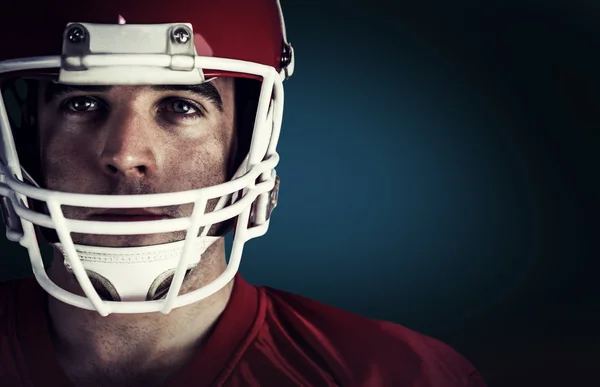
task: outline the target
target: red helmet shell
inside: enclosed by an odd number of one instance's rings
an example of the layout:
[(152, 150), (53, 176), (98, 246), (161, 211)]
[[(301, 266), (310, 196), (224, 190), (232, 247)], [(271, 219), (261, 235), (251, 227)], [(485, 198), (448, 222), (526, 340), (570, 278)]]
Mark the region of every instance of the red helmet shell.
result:
[(283, 22), (277, 0), (145, 0), (112, 0), (96, 1), (74, 0), (47, 0), (37, 3), (33, 11), (29, 2), (17, 1), (9, 8), (0, 13), (0, 61), (4, 60), (31, 57), (61, 55), (63, 34), (68, 22), (108, 23), (117, 25), (121, 17), (128, 24), (181, 23), (189, 23), (193, 26), (197, 54), (201, 55), (249, 61), (274, 67), (278, 72), (281, 68), (281, 59), (285, 43)]

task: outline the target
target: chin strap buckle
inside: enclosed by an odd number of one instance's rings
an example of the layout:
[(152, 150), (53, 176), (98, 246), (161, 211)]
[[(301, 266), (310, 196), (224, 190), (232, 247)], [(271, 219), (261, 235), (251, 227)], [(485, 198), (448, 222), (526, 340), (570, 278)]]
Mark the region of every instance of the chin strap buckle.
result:
[(279, 189), (280, 185), (280, 180), (279, 176), (276, 176), (274, 186), (272, 190), (270, 191), (269, 196), (269, 200), (267, 204), (267, 215), (266, 219), (268, 220), (270, 218), (271, 214), (276, 207), (278, 202)]

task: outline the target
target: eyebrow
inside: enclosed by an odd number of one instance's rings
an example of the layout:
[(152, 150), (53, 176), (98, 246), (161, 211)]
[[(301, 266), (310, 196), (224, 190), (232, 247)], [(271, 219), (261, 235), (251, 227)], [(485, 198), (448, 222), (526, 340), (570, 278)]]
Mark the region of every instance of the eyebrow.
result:
[[(151, 89), (155, 91), (181, 91), (190, 92), (198, 96), (211, 102), (219, 111), (223, 112), (223, 104), (221, 96), (216, 87), (210, 82), (206, 82), (198, 85), (152, 85)], [(86, 85), (69, 85), (51, 82), (46, 88), (44, 95), (46, 104), (54, 99), (66, 94), (76, 92), (93, 92), (91, 93), (107, 92), (111, 90), (114, 86)]]

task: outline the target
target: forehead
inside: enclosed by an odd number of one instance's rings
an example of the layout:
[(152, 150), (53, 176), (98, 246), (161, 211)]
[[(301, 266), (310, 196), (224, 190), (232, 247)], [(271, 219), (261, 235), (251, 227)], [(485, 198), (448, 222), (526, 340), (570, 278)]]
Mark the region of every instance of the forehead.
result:
[(234, 89), (234, 82), (232, 78), (216, 78), (201, 84), (193, 85), (84, 85), (68, 85), (47, 81), (41, 83), (41, 91), (40, 96), (45, 104), (65, 94), (78, 93), (99, 93), (111, 95), (122, 98), (128, 98), (150, 94), (170, 92), (180, 92), (193, 94), (196, 97), (202, 98), (214, 103), (220, 110), (223, 106), (223, 103), (232, 100)]

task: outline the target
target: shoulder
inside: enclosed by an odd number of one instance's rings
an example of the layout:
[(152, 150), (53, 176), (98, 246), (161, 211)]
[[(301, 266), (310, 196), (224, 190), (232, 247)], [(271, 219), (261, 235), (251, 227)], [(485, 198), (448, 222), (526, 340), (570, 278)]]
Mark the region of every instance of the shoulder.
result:
[(23, 284), (29, 280), (14, 280), (0, 283), (0, 379), (9, 385), (13, 385), (18, 386), (22, 385), (23, 380), (20, 374), (23, 356), (21, 349), (17, 332), (17, 307), (19, 295), (19, 290)]
[[(35, 279), (31, 277), (22, 279), (0, 282), (0, 334), (3, 338), (12, 337), (16, 337), (17, 326), (25, 323), (29, 323), (29, 319), (24, 319), (21, 311), (25, 310), (30, 311), (39, 307), (39, 295), (41, 292)], [(31, 323), (36, 324), (34, 319)]]
[(452, 348), (438, 340), (419, 333), (398, 324), (366, 318), (292, 293), (270, 288), (262, 288), (268, 301), (265, 322), (272, 334), (286, 338), (318, 360), (333, 373), (342, 385), (355, 385), (356, 381), (362, 381), (361, 385), (407, 385), (456, 387), (460, 386), (479, 387), (485, 386), (474, 366)]
[(6, 339), (16, 337), (16, 333), (18, 309), (24, 305), (33, 305), (33, 300), (28, 298), (29, 293), (23, 290), (32, 287), (32, 282), (36, 281), (33, 279), (27, 278), (25, 279), (21, 279), (2, 282), (0, 284), (0, 335), (6, 342)]
[(3, 321), (11, 315), (14, 310), (16, 300), (18, 292), (20, 286), (24, 280), (11, 280), (11, 281), (0, 282), (0, 319)]

